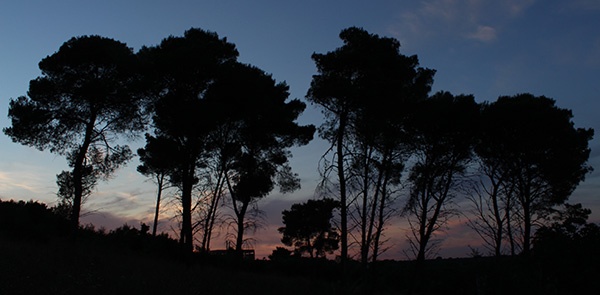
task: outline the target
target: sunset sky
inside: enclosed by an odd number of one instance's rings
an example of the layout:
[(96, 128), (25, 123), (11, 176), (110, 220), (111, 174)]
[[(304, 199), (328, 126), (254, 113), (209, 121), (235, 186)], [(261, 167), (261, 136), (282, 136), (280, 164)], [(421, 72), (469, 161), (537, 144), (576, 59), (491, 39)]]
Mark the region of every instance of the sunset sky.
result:
[[(74, 36), (99, 35), (116, 39), (137, 50), (144, 45), (153, 46), (169, 35), (180, 36), (191, 26), (213, 31), (237, 46), (240, 61), (257, 66), (290, 86), (291, 98), (304, 98), (316, 69), (310, 57), (313, 52), (324, 53), (343, 45), (337, 35), (342, 29), (352, 26), (362, 27), (369, 32), (398, 39), (404, 55), (418, 54), (422, 66), (437, 70), (432, 91), (445, 90), (457, 94), (473, 94), (478, 102), (493, 101), (499, 96), (527, 92), (554, 98), (559, 107), (573, 110), (575, 126), (600, 130), (600, 1), (594, 0), (513, 0), (499, 1), (487, 0), (359, 1), (355, 0), (337, 1), (226, 1), (156, 1), (84, 1), (9, 1), (0, 2), (0, 129), (10, 125), (7, 115), (9, 99), (26, 94), (30, 80), (40, 75), (37, 64), (43, 58), (57, 51), (61, 44)], [(0, 199), (37, 200), (52, 205), (56, 203), (55, 175), (68, 168), (64, 157), (14, 143), (2, 133), (0, 137)], [(100, 185), (83, 210), (90, 213), (81, 220), (110, 229), (125, 223), (136, 226), (141, 222), (151, 223), (155, 198), (155, 186), (134, 170), (138, 163), (134, 160), (111, 180)], [(302, 189), (287, 195), (273, 194), (259, 204), (266, 214), (265, 227), (255, 235), (258, 257), (267, 255), (277, 246), (281, 246), (276, 228), (281, 227), (281, 211), (315, 196), (315, 189), (319, 180), (317, 169), (319, 159), (328, 145), (317, 138), (311, 144), (293, 150), (292, 167), (302, 178)], [(600, 135), (590, 142), (592, 152), (589, 163), (598, 171), (589, 174), (570, 199), (572, 203), (580, 203), (593, 210), (592, 221), (600, 223)], [(464, 218), (453, 220), (442, 245), (442, 256), (463, 256), (469, 253), (467, 245), (478, 246), (479, 241), (474, 233), (466, 228)], [(404, 259), (406, 224), (398, 223), (389, 226), (390, 249), (385, 258)], [(309, 105), (300, 120), (302, 124), (321, 124), (322, 118), (319, 109)], [(222, 234), (213, 241), (214, 248), (224, 246)], [(130, 144), (134, 150), (144, 145), (141, 140)], [(166, 221), (159, 230), (171, 232)]]

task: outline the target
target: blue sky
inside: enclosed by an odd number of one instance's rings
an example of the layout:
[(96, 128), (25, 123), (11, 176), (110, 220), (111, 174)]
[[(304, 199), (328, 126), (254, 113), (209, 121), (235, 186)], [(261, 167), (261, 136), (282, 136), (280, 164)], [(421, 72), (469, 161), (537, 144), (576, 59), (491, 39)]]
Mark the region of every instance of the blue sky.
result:
[[(63, 42), (74, 36), (98, 34), (124, 42), (136, 50), (145, 45), (155, 45), (168, 35), (182, 35), (185, 30), (195, 27), (214, 31), (237, 46), (241, 61), (255, 65), (272, 74), (275, 79), (289, 83), (292, 98), (304, 98), (316, 68), (310, 57), (313, 52), (324, 53), (340, 46), (339, 31), (350, 26), (362, 27), (372, 33), (396, 38), (402, 43), (401, 52), (407, 55), (418, 54), (422, 66), (437, 70), (433, 89), (474, 95), (478, 101), (493, 101), (499, 96), (528, 92), (555, 98), (559, 107), (573, 109), (575, 126), (600, 130), (600, 32), (600, 0), (519, 0), (497, 1), (488, 0), (358, 1), (54, 1), (9, 1), (0, 3), (0, 128), (8, 127), (7, 111), (9, 99), (26, 94), (29, 82), (40, 74), (37, 65), (42, 58), (55, 52)], [(56, 199), (55, 175), (68, 167), (62, 157), (13, 143), (4, 134), (0, 134), (0, 199), (33, 199), (52, 204)], [(86, 205), (86, 211), (100, 211), (83, 219), (113, 228), (126, 221), (136, 226), (141, 220), (149, 223), (154, 201), (154, 186), (136, 173), (134, 161), (107, 183), (101, 185)], [(293, 167), (303, 180), (303, 189), (285, 197), (274, 193), (261, 204), (267, 215), (266, 228), (257, 235), (257, 247), (274, 249), (280, 237), (275, 231), (281, 221), (281, 210), (313, 196), (318, 180), (317, 167), (319, 158), (327, 146), (322, 141), (316, 140), (308, 146), (294, 149)], [(600, 184), (600, 140), (594, 139), (590, 144), (592, 148), (590, 163), (598, 170), (589, 175), (572, 196), (571, 202), (580, 202), (593, 210), (593, 221), (600, 222), (600, 199), (597, 194)], [(472, 244), (473, 235), (463, 230), (458, 219), (448, 231), (443, 254), (450, 256), (466, 255), (465, 240)], [(404, 238), (403, 227), (398, 225), (392, 240), (396, 245), (389, 255), (399, 259)], [(321, 124), (321, 113), (310, 105), (301, 119), (301, 123)], [(142, 141), (130, 144), (135, 148), (142, 146)]]

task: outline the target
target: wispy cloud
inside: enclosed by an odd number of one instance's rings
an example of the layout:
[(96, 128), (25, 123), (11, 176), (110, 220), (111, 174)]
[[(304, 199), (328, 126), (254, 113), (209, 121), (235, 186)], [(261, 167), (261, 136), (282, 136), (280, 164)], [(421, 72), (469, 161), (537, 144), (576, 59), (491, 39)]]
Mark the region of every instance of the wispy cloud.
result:
[(504, 4), (508, 10), (511, 16), (515, 16), (519, 15), (534, 4), (536, 0), (513, 0), (509, 1), (497, 1)]
[(414, 42), (421, 40), (444, 38), (452, 38), (474, 40), (481, 42), (492, 42), (498, 38), (500, 28), (508, 21), (523, 14), (526, 10), (534, 4), (535, 0), (505, 1), (463, 0), (430, 0), (420, 2), (419, 6), (414, 7), (400, 14), (397, 22), (390, 26), (390, 33), (402, 41)]
[(481, 41), (482, 42), (489, 42), (493, 41), (497, 38), (496, 29), (493, 28), (488, 26), (482, 26), (480, 25), (475, 32), (472, 33), (467, 35), (468, 37), (469, 38)]
[(55, 197), (54, 193), (56, 189), (52, 181), (54, 176), (46, 171), (40, 171), (43, 169), (29, 170), (25, 167), (16, 167), (13, 171), (7, 172), (0, 171), (0, 197), (3, 198), (28, 199), (47, 201), (51, 200)]

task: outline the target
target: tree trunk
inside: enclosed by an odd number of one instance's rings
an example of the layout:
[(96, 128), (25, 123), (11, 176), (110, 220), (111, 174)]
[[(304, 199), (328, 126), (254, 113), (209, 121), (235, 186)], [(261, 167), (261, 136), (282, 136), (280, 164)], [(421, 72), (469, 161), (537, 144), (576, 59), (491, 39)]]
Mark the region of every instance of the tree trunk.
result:
[(363, 155), (363, 173), (362, 177), (363, 185), (363, 194), (361, 218), (361, 263), (366, 270), (367, 267), (370, 242), (370, 230), (373, 226), (369, 226), (368, 222), (369, 218), (368, 209), (369, 187), (369, 160), (370, 154), (365, 144)]
[(387, 190), (387, 185), (389, 178), (389, 170), (385, 167), (387, 167), (387, 163), (383, 165), (383, 169), (381, 173), (385, 175), (382, 182), (380, 190), (381, 200), (379, 203), (378, 214), (378, 221), (377, 226), (375, 232), (374, 241), (373, 245), (374, 245), (373, 251), (372, 262), (376, 262), (379, 254), (379, 246), (380, 240), (383, 230), (385, 219), (385, 215), (386, 201), (388, 197)]
[(222, 194), (224, 183), (224, 179), (223, 174), (224, 172), (219, 173), (216, 186), (213, 192), (213, 196), (205, 222), (205, 232), (203, 237), (202, 246), (203, 251), (210, 251), (210, 246), (212, 231), (213, 230), (219, 203)]
[(235, 247), (235, 249), (239, 256), (242, 257), (243, 244), (244, 240), (243, 235), (244, 237), (244, 228), (245, 214), (249, 205), (249, 201), (244, 201), (239, 211), (236, 210), (237, 224), (236, 249)]
[(419, 219), (419, 247), (417, 255), (417, 262), (419, 263), (425, 260), (425, 252), (428, 241), (427, 240), (426, 227), (427, 229), (427, 217), (428, 199), (429, 197), (427, 191), (421, 192), (422, 198), (422, 202), (421, 206), (422, 206)]
[(503, 232), (504, 227), (502, 218), (499, 207), (498, 200), (499, 189), (500, 183), (496, 183), (496, 182), (492, 180), (492, 186), (493, 184), (492, 193), (492, 200), (493, 212), (496, 223), (496, 231), (494, 239), (494, 246), (495, 256), (497, 257), (501, 256), (501, 252)]
[(83, 191), (83, 171), (85, 159), (87, 152), (92, 140), (92, 135), (94, 131), (94, 127), (96, 116), (93, 114), (91, 120), (86, 125), (84, 140), (77, 152), (75, 163), (73, 163), (73, 175), (74, 193), (72, 210), (71, 215), (71, 233), (74, 238), (76, 236), (79, 229), (79, 219), (82, 201)]
[(515, 256), (516, 252), (515, 247), (515, 243), (512, 231), (512, 220), (510, 208), (511, 200), (511, 196), (507, 196), (507, 203), (505, 211), (506, 217), (506, 224), (507, 236), (509, 240), (511, 256)]
[(347, 207), (346, 184), (344, 164), (344, 151), (343, 147), (345, 130), (347, 122), (347, 115), (345, 110), (340, 115), (340, 120), (336, 146), (337, 150), (337, 168), (340, 191), (340, 213), (341, 231), (340, 235), (341, 249), (341, 262), (342, 268), (345, 272), (348, 253), (348, 243), (347, 236), (348, 238), (347, 219)]
[(531, 219), (531, 210), (529, 202), (527, 202), (523, 204), (523, 214), (524, 222), (523, 245), (522, 254), (526, 256), (529, 255), (530, 247), (530, 239), (532, 222)]
[(156, 236), (157, 228), (159, 213), (159, 209), (161, 200), (161, 196), (163, 188), (164, 178), (165, 177), (163, 173), (160, 173), (157, 177), (157, 186), (158, 184), (157, 193), (157, 200), (155, 209), (155, 213), (153, 227), (152, 236), (154, 237)]
[(193, 183), (194, 176), (193, 175), (193, 169), (190, 168), (186, 171), (182, 181), (182, 223), (180, 239), (180, 244), (182, 248), (185, 253), (193, 253), (193, 238), (191, 218), (191, 206)]

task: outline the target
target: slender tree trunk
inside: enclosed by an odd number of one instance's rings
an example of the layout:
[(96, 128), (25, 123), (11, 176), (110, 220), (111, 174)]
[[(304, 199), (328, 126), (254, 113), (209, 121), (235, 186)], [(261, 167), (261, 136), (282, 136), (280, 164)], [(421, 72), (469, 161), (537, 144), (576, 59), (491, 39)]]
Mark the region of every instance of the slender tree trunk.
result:
[(95, 114), (86, 125), (86, 129), (83, 143), (78, 150), (73, 169), (74, 195), (71, 216), (71, 233), (74, 238), (76, 236), (79, 229), (79, 219), (83, 194), (83, 171), (85, 159), (89, 146), (90, 146), (94, 130), (94, 125), (96, 118)]
[(501, 251), (503, 234), (503, 230), (504, 226), (498, 203), (499, 183), (497, 183), (492, 180), (493, 189), (492, 190), (492, 207), (494, 216), (496, 223), (496, 231), (494, 239), (495, 244), (494, 246), (495, 256), (497, 257), (501, 256)]
[(346, 184), (344, 162), (344, 151), (343, 147), (345, 130), (347, 122), (347, 115), (345, 110), (340, 115), (340, 123), (337, 138), (337, 168), (340, 193), (340, 213), (341, 231), (340, 235), (341, 249), (341, 260), (342, 268), (345, 272), (348, 255), (348, 242), (347, 213), (347, 207)]
[[(376, 245), (379, 241), (379, 233), (378, 229), (375, 229), (375, 236), (373, 236), (373, 231), (375, 227), (375, 219), (377, 218), (379, 199), (379, 195), (384, 195), (385, 185), (383, 180), (385, 172), (385, 164), (382, 163), (378, 170), (378, 177), (374, 188), (373, 201), (371, 205), (371, 209), (367, 236), (368, 237), (367, 242), (368, 246), (373, 245), (372, 257), (375, 258), (371, 261), (375, 262), (377, 256), (378, 246)], [(365, 259), (365, 265), (368, 261), (368, 255)], [(385, 162), (385, 157), (384, 159), (382, 162)], [(381, 219), (377, 220), (381, 222)]]
[(243, 248), (244, 237), (244, 233), (245, 225), (244, 227), (245, 216), (247, 209), (249, 205), (249, 201), (244, 201), (238, 212), (236, 209), (237, 225), (236, 247), (235, 249), (237, 253), (241, 256)]
[(192, 229), (191, 210), (193, 183), (194, 176), (192, 171), (195, 170), (190, 166), (188, 170), (184, 173), (187, 174), (183, 176), (182, 187), (182, 225), (180, 239), (180, 243), (182, 247), (184, 252), (189, 253), (193, 253), (193, 236)]
[(421, 192), (422, 197), (421, 202), (421, 206), (422, 206), (419, 219), (419, 247), (417, 255), (417, 260), (416, 258), (418, 264), (425, 260), (425, 253), (426, 247), (428, 243), (428, 238), (426, 234), (427, 222), (427, 217), (428, 199), (429, 197), (427, 191)]
[[(452, 173), (448, 171), (448, 175), (444, 185), (444, 189), (437, 198), (433, 196), (429, 196), (428, 198), (432, 198), (435, 202), (435, 208), (433, 214), (429, 220), (427, 220), (427, 208), (428, 207), (424, 206), (423, 218), (425, 218), (424, 222), (428, 223), (427, 224), (426, 229), (423, 233), (421, 241), (417, 258), (418, 261), (425, 261), (425, 255), (429, 241), (432, 235), (436, 225), (444, 203), (445, 203), (452, 183)], [(429, 192), (433, 195), (432, 190), (429, 188)], [(429, 186), (433, 188), (433, 183)]]
[(381, 199), (379, 205), (378, 212), (377, 216), (378, 220), (377, 226), (375, 232), (373, 247), (373, 251), (372, 262), (376, 262), (379, 254), (379, 248), (380, 240), (383, 230), (385, 220), (385, 216), (386, 201), (388, 197), (387, 190), (387, 186), (389, 178), (389, 172), (390, 174), (387, 163), (383, 165), (383, 169), (382, 174), (385, 175), (382, 182), (380, 191)]
[(362, 177), (363, 185), (363, 197), (361, 211), (361, 263), (365, 269), (367, 268), (370, 243), (370, 230), (372, 227), (368, 224), (368, 220), (370, 220), (368, 212), (369, 202), (368, 203), (370, 186), (369, 183), (369, 161), (370, 155), (369, 148), (365, 145), (363, 155), (363, 173)]
[(202, 250), (206, 251), (210, 251), (210, 243), (215, 220), (216, 218), (216, 213), (222, 192), (222, 188), (224, 184), (223, 176), (220, 172), (217, 181), (217, 183), (213, 192), (213, 197), (212, 197), (207, 215), (206, 220), (204, 220), (204, 233), (202, 243)]
[(523, 215), (523, 239), (522, 250), (521, 254), (525, 255), (525, 256), (529, 255), (530, 247), (530, 241), (532, 222), (532, 200), (531, 189), (529, 184), (531, 183), (531, 178), (528, 170), (524, 174), (525, 180), (520, 180), (519, 185), (518, 198), (520, 203)]
[(158, 184), (157, 193), (157, 200), (155, 210), (154, 221), (153, 225), (152, 236), (154, 237), (156, 236), (158, 221), (159, 214), (159, 210), (163, 188), (164, 179), (165, 175), (161, 173), (157, 175), (157, 186)]
[(510, 250), (511, 256), (515, 256), (516, 254), (514, 236), (513, 238), (512, 225), (511, 202), (511, 195), (507, 196), (507, 197), (505, 213), (506, 217), (506, 224), (507, 236), (509, 240)]
[(525, 256), (529, 255), (530, 247), (530, 240), (532, 223), (531, 218), (531, 210), (530, 206), (529, 197), (527, 197), (527, 201), (523, 203), (523, 219), (524, 225), (523, 223), (524, 228), (523, 237), (523, 247), (522, 252)]

